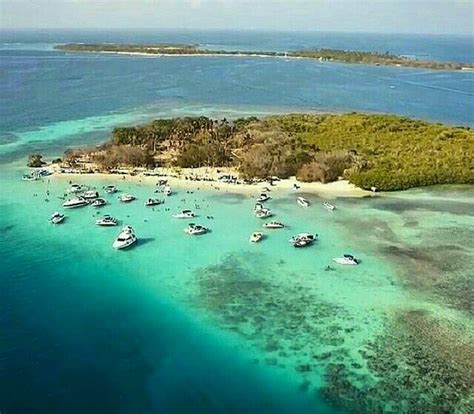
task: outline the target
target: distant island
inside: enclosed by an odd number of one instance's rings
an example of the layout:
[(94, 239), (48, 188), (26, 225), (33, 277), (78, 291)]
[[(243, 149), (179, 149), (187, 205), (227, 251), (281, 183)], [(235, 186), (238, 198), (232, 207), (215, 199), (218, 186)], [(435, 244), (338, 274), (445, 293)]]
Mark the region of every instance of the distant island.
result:
[(72, 168), (92, 170), (96, 172), (110, 172), (119, 168), (145, 167), (150, 170), (158, 166), (165, 167), (197, 168), (202, 167), (234, 167), (244, 179), (264, 179), (270, 176), (285, 178), (295, 176), (300, 182), (333, 182), (343, 177), (362, 189), (375, 189), (389, 191), (438, 184), (474, 184), (474, 133), (469, 127), (453, 127), (390, 115), (372, 115), (356, 113), (339, 115), (325, 115), (303, 114), (281, 115), (259, 119), (255, 117), (240, 118), (230, 122), (226, 119), (216, 120), (205, 117), (192, 117), (155, 120), (147, 124), (127, 127), (118, 127), (113, 130), (110, 141), (98, 147), (67, 150), (62, 162)]
[(187, 44), (125, 44), (103, 43), (95, 44), (72, 43), (55, 46), (55, 49), (66, 52), (86, 52), (154, 55), (196, 55), (219, 56), (251, 56), (290, 58), (303, 58), (346, 63), (421, 68), (437, 70), (474, 70), (474, 63), (464, 63), (433, 61), (413, 59), (404, 56), (394, 55), (389, 53), (328, 49), (306, 50), (300, 50), (284, 52), (258, 51), (241, 51), (213, 50), (201, 48), (199, 45)]

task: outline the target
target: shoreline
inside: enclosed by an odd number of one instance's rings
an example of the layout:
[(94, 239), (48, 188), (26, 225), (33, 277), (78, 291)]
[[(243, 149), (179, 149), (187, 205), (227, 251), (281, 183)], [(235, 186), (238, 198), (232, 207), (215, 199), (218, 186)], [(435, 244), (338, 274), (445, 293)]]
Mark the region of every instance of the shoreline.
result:
[[(267, 192), (281, 194), (285, 192), (292, 194), (300, 194), (307, 193), (329, 199), (340, 197), (361, 197), (372, 196), (374, 193), (357, 187), (346, 180), (340, 180), (329, 183), (313, 182), (307, 183), (301, 182), (292, 177), (275, 181), (272, 186), (266, 181), (257, 182), (250, 184), (240, 182), (236, 183), (219, 181), (218, 177), (225, 175), (239, 176), (235, 170), (228, 168), (215, 168), (203, 167), (201, 168), (184, 168), (177, 170), (166, 168), (157, 168), (151, 176), (149, 170), (137, 174), (125, 173), (83, 173), (61, 172), (55, 169), (51, 177), (62, 180), (77, 181), (84, 181), (85, 179), (109, 181), (116, 183), (125, 182), (155, 186), (159, 179), (166, 179), (172, 190), (175, 188), (189, 190), (201, 190), (231, 193), (249, 196), (255, 196), (263, 192)], [(299, 188), (294, 190), (295, 183)]]

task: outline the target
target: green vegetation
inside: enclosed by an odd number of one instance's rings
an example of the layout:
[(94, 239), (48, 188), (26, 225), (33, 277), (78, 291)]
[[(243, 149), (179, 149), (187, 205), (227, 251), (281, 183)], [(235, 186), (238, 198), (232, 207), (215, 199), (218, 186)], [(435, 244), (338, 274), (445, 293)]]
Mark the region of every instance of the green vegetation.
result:
[(43, 160), (43, 156), (40, 154), (31, 154), (28, 159), (27, 166), (30, 167), (34, 168), (41, 167), (46, 164)]
[(288, 53), (265, 51), (240, 51), (212, 50), (201, 48), (197, 45), (183, 44), (116, 44), (112, 43), (90, 44), (84, 44), (66, 44), (56, 46), (56, 49), (69, 52), (98, 52), (121, 53), (139, 53), (161, 55), (233, 55), (256, 56), (284, 57), (317, 59), (321, 61), (334, 61), (353, 64), (367, 64), (397, 66), (424, 68), (440, 70), (460, 70), (464, 68), (474, 69), (473, 63), (458, 63), (420, 60), (412, 59), (403, 56), (393, 55), (388, 52), (384, 53), (329, 49), (325, 49), (290, 51)]
[(111, 142), (98, 149), (79, 153), (72, 151), (65, 155), (65, 160), (88, 157), (103, 169), (108, 170), (122, 166), (140, 166), (165, 165), (185, 167), (212, 167), (235, 166), (245, 178), (264, 178), (275, 175), (284, 178), (295, 175), (302, 181), (314, 181), (331, 182), (342, 176), (363, 189), (375, 187), (381, 190), (399, 190), (437, 184), (474, 184), (474, 133), (467, 127), (452, 127), (389, 115), (372, 115), (352, 113), (341, 115), (308, 115), (302, 114), (273, 116), (259, 120), (255, 117), (238, 119), (232, 122), (225, 119), (218, 121), (204, 117), (167, 119), (157, 120), (145, 125), (117, 128), (113, 131)]

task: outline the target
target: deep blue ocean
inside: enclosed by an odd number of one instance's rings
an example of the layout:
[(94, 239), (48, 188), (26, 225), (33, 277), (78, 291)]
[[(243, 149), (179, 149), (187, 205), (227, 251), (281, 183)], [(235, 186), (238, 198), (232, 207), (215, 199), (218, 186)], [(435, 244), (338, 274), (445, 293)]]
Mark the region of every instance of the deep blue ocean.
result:
[(474, 125), (474, 72), (448, 72), (293, 60), (234, 57), (133, 57), (98, 54), (76, 55), (54, 51), (53, 45), (65, 42), (163, 42), (198, 43), (208, 48), (242, 50), (285, 50), (305, 48), (336, 48), (383, 51), (427, 59), (474, 62), (474, 37), (366, 34), (150, 31), (0, 31), (0, 222), (2, 262), (0, 272), (0, 414), (71, 413), (263, 413), (337, 413), (336, 408), (326, 406), (317, 396), (299, 392), (272, 368), (253, 364), (239, 347), (188, 312), (186, 308), (135, 279), (131, 264), (127, 272), (118, 264), (90, 248), (88, 229), (78, 230), (76, 241), (70, 234), (67, 243), (43, 228), (51, 209), (44, 202), (31, 213), (27, 207), (35, 191), (46, 192), (17, 184), (21, 175), (14, 163), (34, 151), (59, 155), (66, 147), (103, 142), (114, 125), (142, 122), (157, 116), (204, 115), (233, 117), (248, 114), (267, 114), (291, 111), (353, 111), (386, 112), (453, 124)]

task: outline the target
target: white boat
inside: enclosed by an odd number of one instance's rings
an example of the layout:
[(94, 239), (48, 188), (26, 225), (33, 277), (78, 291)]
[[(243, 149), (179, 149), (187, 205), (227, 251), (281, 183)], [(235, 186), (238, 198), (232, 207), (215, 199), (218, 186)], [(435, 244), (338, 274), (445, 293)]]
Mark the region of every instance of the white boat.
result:
[(159, 205), (164, 203), (164, 200), (162, 200), (154, 198), (150, 198), (146, 200), (145, 205), (145, 206), (149, 207), (150, 206), (154, 206)]
[(62, 222), (65, 218), (65, 215), (59, 212), (54, 212), (49, 219), (52, 224), (58, 224)]
[(109, 215), (106, 215), (100, 219), (96, 220), (96, 225), (101, 226), (115, 226), (118, 224), (118, 220), (115, 218)]
[(69, 193), (77, 193), (81, 192), (85, 190), (85, 187), (79, 184), (73, 183), (75, 184), (71, 184), (71, 185), (66, 191)]
[(254, 206), (254, 212), (260, 210), (264, 208), (263, 204), (259, 202), (257, 202)]
[(323, 205), (327, 210), (332, 211), (336, 209), (336, 207), (332, 204), (328, 202), (324, 202)]
[(106, 205), (107, 203), (108, 202), (104, 199), (102, 198), (98, 198), (93, 201), (92, 200), (91, 206), (94, 207), (101, 207)]
[(278, 229), (286, 227), (284, 226), (286, 225), (282, 223), (277, 221), (270, 221), (272, 222), (264, 223), (262, 227), (269, 229)]
[(297, 200), (297, 202), (300, 206), (305, 207), (305, 208), (310, 206), (310, 204), (308, 200), (307, 200), (303, 197), (298, 197)]
[(343, 265), (357, 265), (360, 263), (360, 259), (355, 258), (353, 255), (349, 254), (344, 254), (342, 257), (334, 258), (333, 259), (334, 262)]
[(315, 235), (308, 233), (300, 233), (290, 238), (289, 241), (295, 247), (305, 247), (309, 245), (310, 245), (316, 241), (317, 235)]
[(99, 197), (99, 193), (97, 191), (93, 190), (89, 190), (82, 193), (82, 197), (86, 199), (94, 199)]
[(125, 203), (131, 202), (132, 201), (136, 199), (136, 197), (130, 194), (123, 194), (119, 197), (119, 201)]
[(271, 199), (271, 197), (265, 193), (261, 193), (259, 197), (258, 197), (256, 201), (258, 202), (256, 203), (263, 203)]
[(250, 236), (249, 241), (255, 243), (259, 242), (263, 239), (264, 235), (262, 232), (255, 232)]
[(196, 217), (195, 213), (191, 210), (184, 210), (180, 212), (172, 215), (174, 218), (183, 219), (187, 219)]
[(41, 177), (38, 176), (32, 173), (30, 174), (25, 174), (22, 176), (22, 180), (25, 181), (35, 181), (40, 179)]
[(184, 232), (189, 235), (200, 235), (205, 234), (209, 232), (209, 229), (203, 226), (192, 223), (190, 223), (188, 227), (188, 228), (185, 229)]
[(88, 201), (82, 197), (78, 197), (76, 198), (75, 198), (67, 200), (63, 203), (63, 207), (66, 208), (76, 208), (86, 206), (88, 205)]
[(130, 226), (125, 226), (122, 230), (121, 232), (113, 243), (113, 248), (118, 249), (116, 250), (124, 249), (130, 246), (136, 242), (138, 240), (132, 227)]
[(117, 192), (117, 189), (115, 185), (106, 185), (108, 186), (104, 186), (104, 191), (108, 194), (112, 194)]
[(168, 186), (166, 186), (163, 188), (163, 192), (166, 196), (170, 196), (172, 193), (172, 191), (170, 187)]
[(266, 218), (271, 217), (273, 214), (271, 210), (267, 208), (262, 208), (255, 210), (254, 214), (255, 216), (255, 217), (263, 219)]

